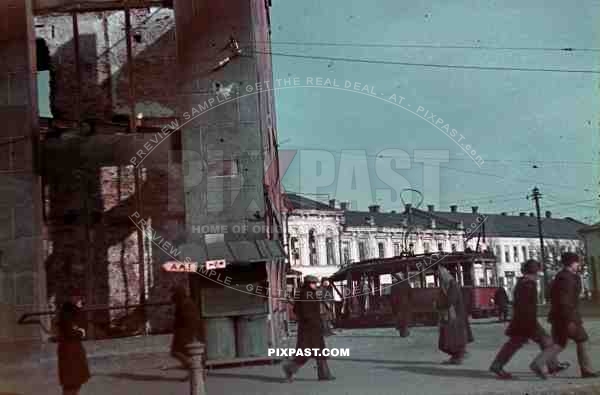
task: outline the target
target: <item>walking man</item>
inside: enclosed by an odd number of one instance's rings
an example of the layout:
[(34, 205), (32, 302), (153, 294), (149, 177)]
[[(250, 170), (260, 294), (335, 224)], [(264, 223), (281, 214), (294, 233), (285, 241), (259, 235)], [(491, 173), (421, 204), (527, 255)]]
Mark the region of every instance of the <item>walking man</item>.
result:
[(303, 286), (300, 292), (299, 298), (295, 303), (295, 310), (298, 325), (296, 350), (315, 349), (311, 351), (318, 354), (304, 355), (297, 355), (293, 360), (285, 362), (282, 366), (286, 378), (290, 383), (293, 379), (293, 375), (311, 358), (317, 359), (317, 372), (319, 380), (334, 380), (335, 378), (329, 370), (326, 358), (321, 354), (325, 346), (321, 321), (320, 310), (321, 301), (317, 295), (317, 285), (318, 281), (317, 277), (309, 275), (305, 277)]
[(203, 323), (196, 305), (192, 299), (187, 294), (186, 289), (182, 286), (177, 286), (173, 288), (172, 300), (175, 304), (175, 315), (173, 333), (174, 333), (171, 345), (171, 356), (180, 361), (184, 368), (190, 368), (190, 361), (187, 355), (187, 351), (186, 346), (196, 340), (205, 342), (204, 330)]
[(396, 328), (401, 337), (408, 337), (410, 333), (409, 327), (411, 319), (411, 287), (409, 282), (402, 273), (397, 273), (398, 279), (392, 286), (391, 293), (392, 307), (392, 311), (396, 320)]
[(494, 302), (498, 310), (499, 318), (500, 322), (504, 322), (508, 321), (508, 308), (509, 300), (508, 295), (504, 287), (500, 286), (496, 291), (494, 297)]
[(536, 342), (542, 350), (530, 364), (530, 369), (539, 377), (543, 379), (547, 378), (543, 371), (544, 366), (548, 366), (548, 373), (554, 374), (568, 367), (568, 364), (559, 364), (556, 358), (561, 348), (553, 343), (551, 338), (537, 320), (537, 279), (541, 266), (538, 261), (531, 259), (524, 263), (522, 270), (523, 277), (519, 279), (514, 290), (514, 310), (512, 319), (506, 331), (509, 340), (503, 345), (489, 369), (500, 379), (513, 379), (512, 375), (504, 370), (504, 366), (509, 362), (516, 352), (520, 349), (530, 340)]
[(552, 325), (552, 334), (555, 343), (564, 349), (570, 339), (576, 343), (577, 357), (582, 378), (586, 378), (599, 377), (598, 373), (594, 372), (591, 363), (587, 347), (589, 337), (583, 326), (583, 322), (579, 310), (579, 296), (581, 292), (581, 280), (578, 273), (580, 262), (577, 254), (567, 252), (562, 254), (561, 259), (564, 268), (555, 276), (550, 292), (551, 302), (551, 307), (549, 315), (549, 320)]
[(321, 280), (320, 296), (322, 301), (320, 305), (321, 319), (323, 327), (323, 332), (324, 336), (330, 336), (335, 334), (332, 329), (332, 324), (334, 312), (334, 303), (333, 290), (329, 281), (329, 279), (324, 277)]
[(473, 341), (472, 332), (471, 332), (461, 290), (457, 282), (450, 272), (444, 267), (440, 265), (438, 268), (438, 274), (440, 281), (440, 294), (435, 304), (440, 316), (438, 348), (443, 352), (450, 355), (450, 359), (445, 364), (461, 365), (465, 356), (467, 344)]

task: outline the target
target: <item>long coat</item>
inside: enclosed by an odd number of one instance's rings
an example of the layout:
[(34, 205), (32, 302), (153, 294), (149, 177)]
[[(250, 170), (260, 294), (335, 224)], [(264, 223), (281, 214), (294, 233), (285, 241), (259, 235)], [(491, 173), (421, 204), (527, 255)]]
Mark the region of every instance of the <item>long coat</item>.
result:
[(320, 305), (321, 301), (318, 297), (318, 292), (307, 287), (303, 287), (300, 292), (299, 299), (295, 303), (294, 309), (297, 318), (298, 328), (297, 344), (296, 348), (306, 349), (304, 348), (325, 349), (325, 344), (322, 331), (320, 311)]
[[(552, 284), (550, 295), (551, 301), (551, 308), (549, 314), (549, 320), (552, 324), (552, 330), (556, 343), (565, 347), (568, 338), (572, 338), (577, 342), (582, 342), (587, 340), (588, 336), (582, 326), (583, 322), (579, 310), (579, 297), (582, 287), (579, 275), (568, 270), (564, 269), (556, 275)], [(570, 323), (575, 323), (575, 332), (570, 332), (568, 328)]]
[(76, 315), (68, 316), (63, 316), (58, 323), (58, 345), (57, 349), (58, 359), (58, 371), (59, 381), (62, 387), (66, 389), (78, 389), (91, 378), (86, 353), (81, 341), (82, 337), (82, 333), (75, 329), (80, 314), (76, 313)]
[(396, 318), (396, 328), (398, 329), (409, 326), (411, 319), (411, 291), (412, 289), (408, 281), (402, 280), (392, 285), (391, 291), (392, 311)]
[(507, 308), (509, 300), (506, 291), (503, 287), (499, 287), (495, 293), (494, 295), (494, 299), (495, 305), (499, 307), (500, 309), (504, 310)]
[(537, 320), (537, 282), (526, 277), (522, 277), (518, 281), (514, 289), (514, 302), (513, 315), (510, 323), (506, 331), (506, 335), (512, 337), (516, 336), (530, 338), (534, 338), (538, 333), (540, 325)]
[(205, 338), (203, 322), (201, 318), (197, 307), (193, 300), (183, 294), (177, 294), (175, 297), (176, 308), (175, 306), (174, 334), (171, 346), (171, 351), (187, 354), (186, 344), (187, 345), (197, 340), (204, 342)]
[[(436, 305), (441, 317), (439, 331), (438, 348), (442, 351), (450, 355), (465, 351), (467, 344), (473, 340), (461, 290), (455, 280), (452, 280), (446, 293), (441, 287), (439, 296)], [(450, 310), (453, 310), (455, 316), (451, 317)]]

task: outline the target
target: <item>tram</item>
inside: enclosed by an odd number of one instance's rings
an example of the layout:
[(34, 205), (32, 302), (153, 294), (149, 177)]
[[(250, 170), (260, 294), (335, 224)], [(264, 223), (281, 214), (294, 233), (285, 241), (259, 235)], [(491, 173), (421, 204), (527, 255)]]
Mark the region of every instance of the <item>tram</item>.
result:
[[(331, 277), (334, 290), (342, 298), (342, 305), (336, 321), (336, 327), (343, 328), (374, 327), (392, 326), (394, 322), (392, 311), (392, 303), (399, 303), (397, 299), (391, 297), (391, 289), (394, 285), (388, 280), (408, 281), (410, 286), (411, 325), (435, 325), (438, 321), (438, 314), (433, 305), (440, 291), (436, 270), (439, 265), (446, 267), (455, 277), (462, 288), (467, 310), (473, 318), (488, 317), (496, 313), (493, 297), (497, 289), (495, 285), (496, 267), (496, 257), (487, 252), (460, 252), (411, 255), (366, 260), (350, 264), (342, 268)], [(476, 286), (475, 273), (485, 275), (483, 286)]]

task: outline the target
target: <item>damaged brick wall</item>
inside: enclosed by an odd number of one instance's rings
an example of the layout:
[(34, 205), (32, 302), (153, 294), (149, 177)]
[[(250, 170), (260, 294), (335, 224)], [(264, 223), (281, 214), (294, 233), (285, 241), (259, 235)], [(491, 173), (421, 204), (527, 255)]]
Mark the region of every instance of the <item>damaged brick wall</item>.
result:
[(176, 63), (174, 24), (173, 10), (168, 8), (131, 9), (132, 54), (134, 64), (128, 64), (125, 28), (125, 11), (89, 13), (77, 14), (79, 68), (82, 89), (78, 89), (78, 79), (74, 22), (72, 15), (53, 15), (36, 17), (36, 37), (44, 39), (49, 49), (51, 58), (51, 107), (54, 117), (65, 120), (77, 120), (79, 110), (83, 119), (98, 119), (122, 123), (131, 112), (129, 100), (130, 90), (130, 69), (133, 75), (135, 102), (135, 114), (141, 113), (147, 117), (169, 117), (175, 114), (176, 87), (172, 78), (172, 71)]
[[(178, 182), (181, 164), (169, 157), (178, 136), (175, 134), (156, 147), (144, 162), (138, 188), (130, 160), (149, 139), (153, 138), (152, 133), (124, 136), (93, 136), (82, 139), (66, 140), (62, 138), (47, 139), (44, 149), (44, 181), (48, 204), (46, 215), (47, 237), (52, 249), (46, 261), (49, 297), (65, 300), (75, 289), (81, 290), (92, 289), (94, 294), (87, 304), (115, 306), (140, 303), (140, 295), (145, 289), (147, 302), (169, 301), (170, 286), (186, 279), (161, 271), (161, 264), (169, 258), (161, 250), (162, 245), (150, 242), (159, 237), (172, 242), (178, 239), (183, 223), (183, 194)], [(114, 310), (110, 314), (100, 313), (93, 318), (106, 330), (110, 330), (109, 321), (121, 318), (126, 310)], [(166, 310), (163, 315), (150, 314), (151, 326), (158, 331), (165, 330), (171, 318)], [(138, 226), (143, 227), (135, 219), (135, 212), (152, 228), (146, 228), (142, 235), (143, 257), (139, 260)], [(140, 278), (141, 270), (145, 275)]]

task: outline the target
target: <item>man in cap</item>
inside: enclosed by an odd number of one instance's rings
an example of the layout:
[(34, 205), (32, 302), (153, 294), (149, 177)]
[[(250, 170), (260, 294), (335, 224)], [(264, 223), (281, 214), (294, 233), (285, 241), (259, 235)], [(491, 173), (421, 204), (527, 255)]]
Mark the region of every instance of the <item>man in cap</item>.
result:
[(548, 319), (552, 325), (552, 334), (555, 343), (559, 345), (563, 350), (566, 346), (569, 339), (573, 340), (576, 344), (578, 362), (582, 378), (586, 378), (599, 377), (600, 375), (593, 370), (587, 348), (587, 344), (589, 337), (583, 326), (583, 321), (579, 311), (579, 296), (582, 288), (581, 279), (578, 273), (580, 263), (578, 254), (567, 252), (562, 254), (561, 259), (563, 269), (555, 277), (550, 290), (551, 307)]
[(316, 352), (316, 354), (309, 354), (296, 355), (294, 359), (286, 362), (282, 366), (286, 378), (290, 383), (293, 379), (293, 375), (311, 358), (317, 359), (317, 372), (319, 380), (334, 380), (335, 378), (329, 370), (326, 358), (321, 354), (325, 346), (321, 322), (320, 307), (321, 301), (318, 295), (318, 278), (309, 274), (304, 279), (304, 283), (300, 291), (299, 298), (295, 303), (294, 308), (298, 323), (297, 340), (296, 350), (303, 352), (307, 349), (317, 349), (310, 352)]
[(509, 362), (516, 352), (520, 349), (530, 340), (536, 342), (542, 350), (530, 365), (530, 369), (540, 378), (547, 379), (543, 371), (544, 366), (548, 366), (549, 374), (555, 374), (569, 366), (568, 364), (559, 364), (556, 358), (561, 349), (553, 343), (551, 338), (537, 320), (537, 280), (541, 266), (538, 261), (531, 259), (522, 264), (522, 276), (518, 281), (514, 291), (514, 313), (505, 334), (510, 338), (501, 348), (489, 369), (500, 379), (511, 379), (512, 375), (504, 370), (504, 366)]

